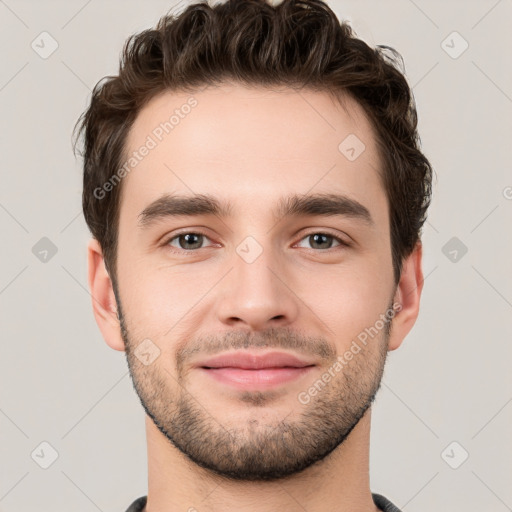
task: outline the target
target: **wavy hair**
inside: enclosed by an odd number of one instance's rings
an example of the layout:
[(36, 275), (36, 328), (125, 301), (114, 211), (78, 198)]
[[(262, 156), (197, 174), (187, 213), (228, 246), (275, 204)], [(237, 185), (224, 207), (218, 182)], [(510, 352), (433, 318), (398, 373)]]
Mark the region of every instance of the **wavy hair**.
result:
[(328, 93), (342, 100), (343, 95), (350, 95), (364, 109), (376, 133), (376, 142), (383, 165), (379, 172), (388, 198), (392, 255), (395, 284), (399, 281), (403, 261), (413, 250), (421, 235), (421, 231), (431, 199), (433, 170), (420, 148), (415, 101), (407, 82), (401, 55), (389, 46), (377, 45), (374, 49), (358, 38), (347, 21), (341, 22), (323, 0), (283, 0), (277, 4), (267, 0), (228, 0), (211, 6), (204, 0), (189, 5), (179, 14), (165, 14), (155, 27), (130, 36), (123, 47), (118, 75), (104, 77), (94, 86), (90, 103), (75, 125), (76, 138), (73, 145), (75, 152), (79, 140), (83, 139), (83, 190), (82, 203), (85, 220), (92, 234), (101, 245), (107, 270), (116, 285), (116, 258), (122, 182), (101, 199), (93, 192), (113, 176), (124, 160), (127, 135), (139, 112), (150, 99), (163, 91), (190, 91), (226, 81), (259, 86), (286, 86), (297, 89), (307, 88)]

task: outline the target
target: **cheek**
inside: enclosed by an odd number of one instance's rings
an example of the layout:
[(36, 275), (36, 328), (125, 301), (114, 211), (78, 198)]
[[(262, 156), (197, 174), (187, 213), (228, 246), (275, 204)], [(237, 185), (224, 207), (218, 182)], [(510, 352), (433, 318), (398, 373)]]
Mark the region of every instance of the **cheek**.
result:
[(206, 273), (196, 271), (189, 267), (182, 266), (153, 268), (141, 265), (132, 268), (124, 282), (123, 306), (134, 332), (140, 337), (145, 337), (155, 340), (163, 350), (168, 344), (166, 340), (177, 338), (185, 330), (190, 328), (189, 323), (196, 308), (200, 307), (199, 299), (206, 294), (214, 282), (212, 272)]
[(360, 333), (374, 324), (386, 310), (391, 291), (389, 276), (378, 265), (378, 264), (361, 267), (352, 266), (345, 268), (340, 267), (336, 272), (332, 268), (315, 272), (314, 278), (309, 279), (309, 284), (304, 284), (304, 275), (298, 294), (321, 321), (331, 330), (325, 334), (336, 338), (338, 344), (347, 345)]

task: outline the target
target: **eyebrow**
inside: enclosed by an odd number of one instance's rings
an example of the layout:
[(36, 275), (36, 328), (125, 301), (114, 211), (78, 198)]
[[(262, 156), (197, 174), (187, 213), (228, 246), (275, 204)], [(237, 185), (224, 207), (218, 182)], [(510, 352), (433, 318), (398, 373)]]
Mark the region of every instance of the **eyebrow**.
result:
[[(374, 226), (374, 222), (368, 209), (357, 201), (344, 195), (327, 193), (323, 194), (301, 195), (295, 194), (281, 199), (274, 213), (275, 218), (282, 218), (294, 216), (343, 216), (362, 221), (369, 226)], [(222, 217), (226, 218), (232, 216), (233, 206), (230, 202), (222, 203), (209, 194), (201, 194), (192, 196), (164, 194), (146, 207), (138, 216), (138, 226), (145, 229), (163, 219), (184, 216), (193, 216), (204, 215)]]

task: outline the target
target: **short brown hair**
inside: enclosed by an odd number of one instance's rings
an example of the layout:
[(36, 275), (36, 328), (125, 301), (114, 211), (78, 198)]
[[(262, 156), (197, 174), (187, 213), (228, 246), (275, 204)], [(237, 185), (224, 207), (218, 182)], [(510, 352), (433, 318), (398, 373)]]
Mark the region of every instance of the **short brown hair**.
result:
[(337, 97), (346, 94), (355, 99), (363, 108), (374, 128), (383, 168), (381, 177), (389, 204), (392, 257), (395, 283), (399, 281), (403, 261), (412, 251), (419, 240), (431, 197), (432, 167), (420, 149), (415, 101), (404, 75), (403, 59), (395, 49), (382, 45), (372, 48), (359, 39), (346, 21), (341, 22), (323, 0), (285, 0), (272, 6), (269, 0), (230, 0), (211, 6), (203, 0), (189, 5), (180, 15), (165, 14), (155, 27), (130, 36), (123, 47), (118, 76), (106, 76), (95, 85), (89, 106), (77, 121), (78, 133), (73, 147), (84, 134), (83, 213), (89, 228), (102, 247), (106, 267), (115, 287), (117, 242), (122, 184), (113, 188), (106, 197), (98, 198), (94, 192), (114, 175), (124, 160), (125, 143), (129, 131), (142, 107), (152, 98), (163, 91), (188, 91), (227, 81), (256, 86), (283, 86), (324, 91)]

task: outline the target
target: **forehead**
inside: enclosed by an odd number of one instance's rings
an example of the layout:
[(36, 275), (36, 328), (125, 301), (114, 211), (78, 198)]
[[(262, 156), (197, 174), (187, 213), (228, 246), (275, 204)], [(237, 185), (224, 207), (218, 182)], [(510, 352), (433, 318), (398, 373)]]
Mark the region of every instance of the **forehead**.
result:
[(137, 117), (128, 135), (125, 146), (125, 163), (132, 164), (123, 180), (121, 218), (132, 224), (137, 221), (137, 216), (148, 204), (164, 194), (210, 194), (227, 201), (245, 212), (267, 209), (291, 192), (298, 194), (339, 192), (352, 197), (374, 211), (374, 217), (385, 215), (387, 210), (385, 193), (379, 176), (380, 162), (373, 129), (362, 108), (347, 95), (341, 104), (324, 92), (308, 90), (276, 89), (224, 84), (192, 93), (174, 91), (161, 93), (146, 104)]

